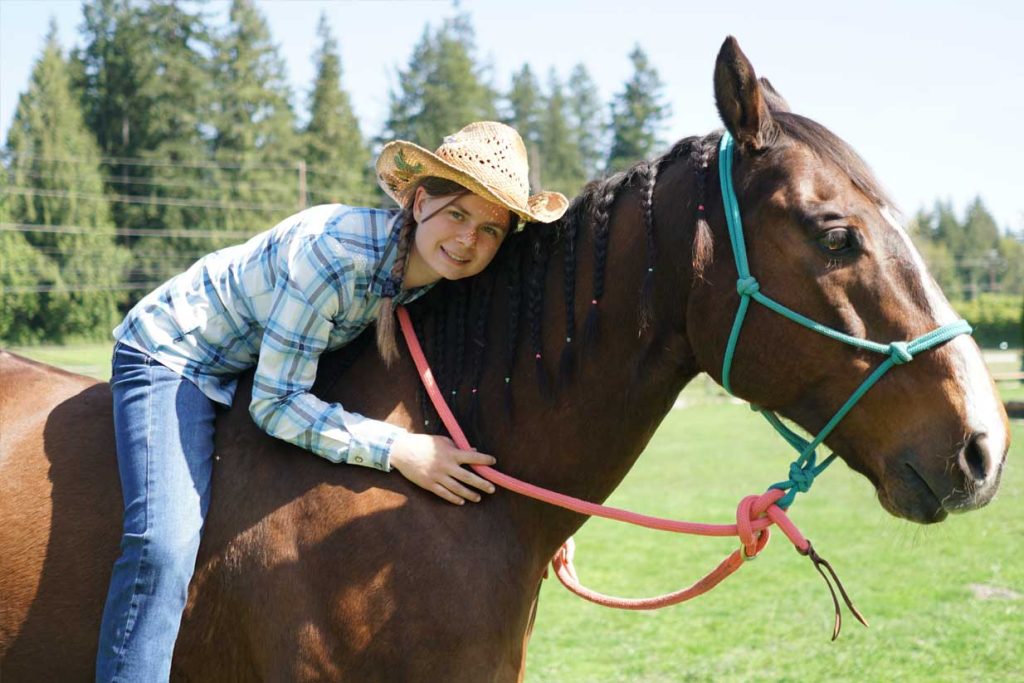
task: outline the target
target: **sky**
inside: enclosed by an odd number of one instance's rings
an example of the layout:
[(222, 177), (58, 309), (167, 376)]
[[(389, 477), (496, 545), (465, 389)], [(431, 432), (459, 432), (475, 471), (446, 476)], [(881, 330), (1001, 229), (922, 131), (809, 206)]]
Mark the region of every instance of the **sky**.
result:
[[(506, 90), (511, 74), (527, 62), (545, 84), (552, 69), (563, 82), (577, 62), (586, 65), (606, 103), (621, 89), (631, 70), (627, 54), (639, 43), (661, 76), (672, 114), (662, 134), (667, 146), (676, 139), (720, 127), (713, 96), (712, 77), (715, 56), (726, 35), (735, 35), (759, 75), (768, 77), (797, 113), (813, 118), (844, 138), (864, 157), (907, 217), (940, 199), (951, 201), (958, 212), (979, 195), (1004, 229), (1024, 232), (1024, 141), (1024, 3), (1019, 0), (809, 1), (787, 2), (652, 0), (520, 0), (459, 3), (475, 25), (478, 58), (488, 66), (495, 87)], [(315, 30), (319, 14), (324, 11), (341, 46), (343, 77), (364, 134), (378, 136), (387, 113), (388, 95), (427, 25), (435, 27), (454, 11), (449, 0), (257, 0), (288, 68), (296, 109), (304, 117), (314, 73)], [(5, 141), (20, 93), (26, 89), (33, 63), (39, 58), (50, 17), (57, 21), (59, 38), (65, 51), (78, 44), (82, 14), (79, 0), (0, 0), (0, 133)], [(208, 10), (222, 22), (228, 2), (211, 0)]]

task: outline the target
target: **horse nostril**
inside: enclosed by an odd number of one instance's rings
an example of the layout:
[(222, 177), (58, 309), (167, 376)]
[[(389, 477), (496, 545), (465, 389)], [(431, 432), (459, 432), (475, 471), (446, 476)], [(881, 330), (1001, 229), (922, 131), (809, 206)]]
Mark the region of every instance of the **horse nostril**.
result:
[(989, 451), (987, 439), (985, 433), (976, 433), (969, 438), (958, 459), (961, 470), (967, 475), (969, 481), (980, 484), (986, 480), (991, 472), (993, 460)]

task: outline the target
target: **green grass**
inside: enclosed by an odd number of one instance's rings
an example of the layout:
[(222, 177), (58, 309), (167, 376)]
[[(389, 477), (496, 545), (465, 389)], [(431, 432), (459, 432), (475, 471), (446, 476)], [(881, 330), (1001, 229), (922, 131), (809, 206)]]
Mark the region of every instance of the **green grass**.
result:
[[(867, 481), (838, 462), (793, 507), (793, 519), (834, 567), (872, 627), (865, 630), (846, 613), (841, 639), (830, 644), (832, 609), (827, 589), (810, 564), (779, 533), (758, 560), (746, 566), (712, 592), (689, 603), (652, 613), (621, 612), (598, 607), (572, 596), (552, 577), (545, 585), (527, 662), (527, 683), (730, 681), (1024, 681), (1020, 655), (1024, 646), (1024, 477), (1016, 464), (1024, 454), (1024, 424), (1013, 423), (1014, 443), (999, 496), (985, 509), (926, 528), (892, 518), (880, 508)], [(683, 392), (680, 403), (689, 407), (671, 412), (642, 458), (609, 502), (639, 512), (694, 521), (729, 523), (740, 496), (758, 492), (784, 476), (793, 453), (756, 414), (732, 402), (702, 375)], [(584, 584), (606, 593), (636, 597), (664, 593), (694, 582), (736, 546), (729, 540), (680, 537), (596, 519), (577, 534), (577, 567)], [(110, 344), (81, 344), (72, 346), (18, 348), (13, 351), (105, 380), (109, 373)], [(1019, 597), (977, 597), (973, 585), (1008, 591)], [(1003, 397), (1024, 396), (1019, 384), (1001, 383)], [(1019, 362), (1002, 354), (992, 370)]]
[[(988, 508), (926, 528), (893, 518), (880, 508), (867, 481), (838, 462), (792, 507), (792, 518), (833, 566), (872, 627), (865, 630), (847, 614), (839, 641), (830, 643), (832, 608), (827, 589), (807, 559), (799, 556), (779, 533), (757, 561), (745, 566), (712, 592), (685, 604), (650, 613), (618, 612), (587, 603), (566, 592), (554, 577), (546, 582), (529, 652), (527, 682), (698, 681), (1007, 681), (1024, 679), (1020, 659), (1024, 638), (1024, 523), (1019, 511), (1024, 495), (1024, 478), (1014, 465), (1024, 449), (1017, 445), (1006, 470), (999, 496)], [(739, 499), (783, 478), (792, 454), (763, 420), (741, 405), (696, 405), (670, 413), (640, 461), (608, 502), (629, 509), (686, 520), (729, 523)], [(735, 547), (730, 540), (675, 536), (597, 519), (587, 523), (577, 536), (577, 568), (585, 585), (612, 594), (637, 597), (667, 592), (692, 583)], [(972, 584), (1013, 591), (1018, 598), (976, 598)], [(1016, 444), (1024, 438), (1022, 425), (1014, 424)]]
[(45, 345), (21, 347), (8, 347), (9, 351), (74, 372), (105, 380), (109, 379), (113, 342), (84, 342), (65, 345)]

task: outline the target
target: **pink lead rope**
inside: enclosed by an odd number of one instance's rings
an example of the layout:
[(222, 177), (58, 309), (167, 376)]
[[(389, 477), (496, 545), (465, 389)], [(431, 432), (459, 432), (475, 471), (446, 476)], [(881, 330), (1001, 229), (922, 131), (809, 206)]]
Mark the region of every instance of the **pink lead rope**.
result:
[[(573, 565), (574, 543), (571, 536), (556, 553), (551, 562), (556, 575), (567, 589), (586, 600), (609, 607), (634, 610), (650, 610), (680, 603), (709, 591), (742, 566), (746, 560), (754, 559), (767, 544), (770, 537), (769, 527), (774, 524), (780, 527), (800, 553), (810, 557), (829, 586), (835, 608), (834, 640), (838, 635), (841, 624), (841, 615), (835, 591), (821, 567), (826, 569), (835, 581), (844, 601), (861, 623), (868, 625), (850, 600), (830, 565), (819, 556), (783, 510), (775, 504), (786, 493), (779, 489), (771, 489), (760, 495), (747, 496), (741, 500), (737, 509), (735, 525), (702, 524), (648, 516), (617, 508), (597, 504), (539, 487), (502, 473), (488, 466), (471, 465), (472, 469), (488, 481), (519, 494), (582, 514), (616, 520), (654, 529), (694, 535), (713, 536), (738, 536), (742, 545), (710, 572), (691, 586), (666, 595), (639, 599), (627, 599), (604, 595), (581, 585)], [(472, 448), (437, 386), (408, 314), (404, 307), (398, 307), (397, 314), (402, 331), (424, 386), (437, 412), (456, 445), (465, 451)]]

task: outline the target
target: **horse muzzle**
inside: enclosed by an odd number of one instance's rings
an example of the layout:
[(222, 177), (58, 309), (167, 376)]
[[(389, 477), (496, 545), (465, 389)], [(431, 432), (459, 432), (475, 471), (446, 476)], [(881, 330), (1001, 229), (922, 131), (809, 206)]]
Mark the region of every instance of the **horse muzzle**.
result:
[(998, 489), (1007, 448), (993, 447), (993, 441), (983, 433), (976, 433), (969, 436), (951, 456), (926, 462), (909, 454), (894, 463), (895, 471), (886, 479), (890, 482), (878, 489), (880, 503), (892, 514), (916, 522), (925, 524), (943, 521), (949, 513), (963, 513), (983, 507), (991, 501)]

